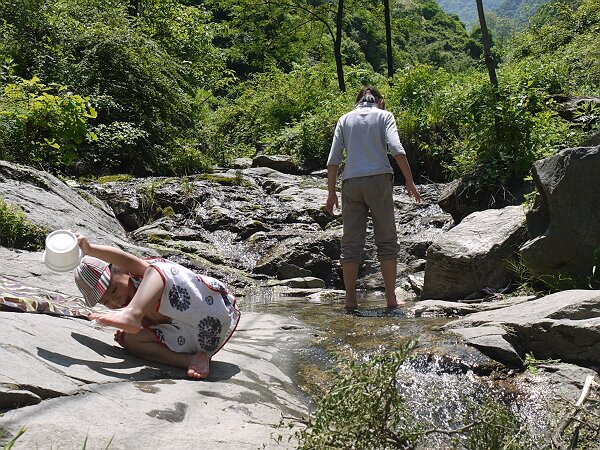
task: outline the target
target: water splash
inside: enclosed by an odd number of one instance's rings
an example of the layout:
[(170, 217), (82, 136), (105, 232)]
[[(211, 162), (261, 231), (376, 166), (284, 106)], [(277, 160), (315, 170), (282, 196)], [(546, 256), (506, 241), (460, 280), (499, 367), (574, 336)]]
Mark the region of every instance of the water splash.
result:
[(234, 262), (237, 267), (244, 269), (252, 269), (256, 264), (260, 257), (260, 254), (250, 248), (242, 242), (237, 239), (239, 239), (237, 235), (229, 231), (223, 230), (218, 230), (213, 232), (205, 234), (204, 238), (209, 242), (217, 249), (223, 260), (227, 261)]

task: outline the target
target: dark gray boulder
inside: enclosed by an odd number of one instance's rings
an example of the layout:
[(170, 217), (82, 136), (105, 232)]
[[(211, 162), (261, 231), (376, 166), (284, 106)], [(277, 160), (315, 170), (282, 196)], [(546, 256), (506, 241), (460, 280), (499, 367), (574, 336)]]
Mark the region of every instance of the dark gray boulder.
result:
[(527, 225), (531, 239), (524, 244), (521, 250), (525, 264), (535, 274), (590, 276), (595, 253), (600, 249), (600, 146), (566, 149), (551, 157), (536, 162), (533, 167), (533, 177), (539, 193), (533, 209), (527, 213)]
[(286, 155), (259, 155), (252, 159), (252, 167), (267, 167), (275, 170), (282, 173), (293, 174), (298, 174), (298, 167), (293, 161), (291, 157)]
[(461, 178), (455, 180), (449, 183), (441, 194), (438, 203), (442, 210), (451, 215), (456, 224), (460, 223), (465, 217), (474, 212), (490, 209), (499, 209), (509, 206), (515, 206), (523, 203), (526, 195), (532, 191), (533, 187), (532, 183), (521, 180), (510, 180), (506, 186), (483, 188), (477, 185), (476, 182), (479, 176), (479, 172), (473, 172)]

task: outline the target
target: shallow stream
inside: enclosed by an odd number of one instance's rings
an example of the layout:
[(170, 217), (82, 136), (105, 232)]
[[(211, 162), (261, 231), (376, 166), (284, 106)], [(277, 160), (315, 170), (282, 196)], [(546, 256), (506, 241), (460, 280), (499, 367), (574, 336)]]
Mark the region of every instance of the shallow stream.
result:
[[(288, 373), (296, 373), (298, 386), (311, 397), (317, 396), (332, 382), (331, 369), (336, 368), (336, 355), (343, 357), (356, 356), (363, 360), (382, 351), (398, 349), (412, 339), (419, 341), (412, 355), (405, 361), (397, 375), (403, 395), (410, 408), (425, 428), (456, 429), (466, 425), (469, 409), (489, 398), (510, 406), (510, 409), (536, 439), (547, 441), (547, 406), (543, 389), (533, 384), (525, 385), (511, 373), (494, 371), (498, 366), (475, 350), (460, 343), (457, 338), (441, 329), (449, 320), (445, 318), (415, 318), (410, 315), (411, 301), (396, 311), (386, 311), (384, 295), (377, 292), (363, 293), (359, 300), (359, 310), (348, 314), (343, 307), (343, 297), (334, 295), (329, 297), (290, 297), (272, 289), (260, 289), (240, 299), (241, 310), (269, 313), (299, 319), (314, 331), (314, 338), (306, 349), (289, 349), (290, 357), (284, 362)], [(449, 447), (453, 438), (443, 434), (431, 434), (425, 448), (436, 446)]]

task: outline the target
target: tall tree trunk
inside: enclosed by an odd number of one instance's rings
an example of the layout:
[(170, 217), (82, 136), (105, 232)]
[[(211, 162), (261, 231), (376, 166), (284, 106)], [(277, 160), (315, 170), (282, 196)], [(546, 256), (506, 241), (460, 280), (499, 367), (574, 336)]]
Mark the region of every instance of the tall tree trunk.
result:
[(336, 34), (334, 42), (334, 51), (337, 71), (338, 83), (340, 91), (345, 92), (346, 88), (344, 77), (341, 49), (342, 35), (344, 0), (338, 0), (338, 7), (336, 15)]
[(390, 9), (389, 0), (383, 0), (384, 6), (384, 15), (386, 35), (387, 61), (387, 76), (391, 83), (394, 73), (394, 69), (392, 47), (391, 22), (390, 13)]
[(488, 70), (490, 81), (496, 94), (496, 99), (498, 99), (498, 95), (497, 90), (498, 86), (498, 82), (495, 69), (495, 62), (491, 53), (491, 44), (488, 29), (486, 23), (482, 0), (476, 0), (477, 8), (479, 19), (480, 27), (482, 34), (482, 41), (484, 49), (485, 62)]
[(139, 0), (130, 0), (129, 5), (129, 15), (133, 17), (138, 17)]
[[(495, 103), (500, 102), (500, 96), (498, 88), (498, 81), (495, 69), (495, 62), (491, 52), (491, 46), (489, 34), (486, 23), (482, 0), (476, 0), (477, 8), (482, 36), (482, 40), (484, 48), (484, 53), (485, 61), (488, 71), (490, 81), (493, 88)], [(498, 141), (502, 140), (502, 118), (497, 109), (495, 109), (494, 122), (494, 126), (496, 138)]]

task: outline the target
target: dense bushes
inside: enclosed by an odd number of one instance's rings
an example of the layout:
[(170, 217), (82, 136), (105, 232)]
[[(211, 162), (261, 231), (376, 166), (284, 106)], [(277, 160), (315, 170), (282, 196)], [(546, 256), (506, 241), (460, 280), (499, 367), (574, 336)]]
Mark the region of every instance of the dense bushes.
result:
[(324, 166), (336, 119), (352, 107), (354, 94), (361, 85), (374, 84), (384, 92), (388, 106), (396, 115), (401, 136), (420, 175), (441, 182), (477, 169), (481, 185), (498, 185), (525, 175), (533, 161), (563, 147), (578, 143), (597, 126), (597, 111), (590, 111), (578, 127), (557, 115), (557, 94), (597, 95), (600, 83), (599, 6), (592, 0), (576, 0), (542, 9), (528, 30), (513, 39), (498, 69), (500, 89), (493, 93), (481, 64), (471, 68), (479, 49), (462, 24), (428, 0), (394, 5), (392, 12), (393, 52), (398, 69), (391, 83), (385, 77), (385, 42), (380, 3), (352, 4), (343, 27), (344, 71), (349, 93), (339, 93), (330, 40), (323, 22), (311, 20), (299, 7), (251, 2), (204, 2), (197, 7), (174, 0), (151, 0), (140, 2), (136, 17), (129, 16), (129, 1), (0, 0), (0, 145), (0, 157), (74, 175), (125, 172), (136, 174), (185, 174), (204, 170), (213, 162), (223, 162), (260, 151), (289, 154), (309, 169)]
[[(61, 163), (72, 163), (77, 158), (77, 165), (60, 167), (74, 173), (93, 173), (97, 175), (123, 170), (140, 175), (151, 173), (174, 173), (182, 163), (174, 158), (182, 154), (198, 168), (205, 166), (207, 159), (195, 145), (194, 127), (208, 111), (202, 100), (210, 93), (203, 89), (204, 83), (216, 83), (223, 75), (220, 53), (211, 44), (212, 31), (207, 14), (198, 8), (185, 6), (173, 1), (143, 2), (146, 13), (135, 20), (127, 15), (127, 2), (118, 3), (101, 0), (88, 0), (81, 2), (20, 0), (15, 2), (1, 1), (0, 8), (4, 22), (0, 22), (0, 32), (5, 38), (0, 45), (0, 54), (12, 61), (12, 76), (27, 80), (33, 74), (47, 84), (57, 81), (88, 100), (98, 113), (87, 129), (95, 133), (97, 140), (78, 141), (77, 155), (72, 155), (72, 148)], [(28, 153), (28, 149), (6, 148), (6, 152)], [(5, 133), (0, 139), (13, 139)], [(5, 106), (10, 99), (3, 98), (2, 102)], [(43, 153), (47, 150), (41, 147), (37, 153)]]
[(22, 210), (17, 206), (6, 201), (0, 196), (0, 246), (30, 250), (38, 250), (44, 247), (44, 238), (48, 231), (36, 225), (26, 219)]
[(328, 143), (328, 129), (332, 134), (339, 105), (335, 74), (329, 66), (316, 66), (311, 68), (297, 67), (288, 74), (273, 67), (269, 72), (257, 74), (240, 86), (240, 94), (233, 101), (218, 108), (213, 115), (213, 119), (204, 125), (205, 138), (209, 145), (211, 154), (217, 159), (226, 159), (233, 156), (249, 156), (263, 150), (293, 155), (302, 163), (309, 163), (314, 159), (322, 158)]
[(567, 75), (563, 88), (566, 92), (578, 95), (600, 95), (600, 3), (594, 0), (573, 0), (568, 2), (553, 2), (543, 6), (532, 20), (529, 28), (515, 37), (508, 48), (507, 56), (512, 63), (527, 65), (532, 64), (549, 66)]
[(18, 80), (5, 86), (3, 94), (0, 98), (0, 158), (11, 161), (39, 167), (52, 171), (63, 170), (71, 165), (77, 157), (77, 149), (85, 140), (92, 141), (97, 137), (89, 130), (88, 119), (96, 118), (96, 113), (85, 98), (67, 91), (65, 86), (46, 86), (35, 77), (30, 80)]

